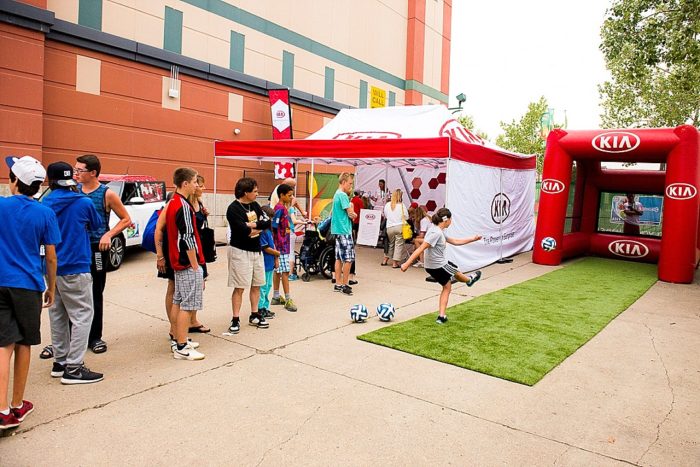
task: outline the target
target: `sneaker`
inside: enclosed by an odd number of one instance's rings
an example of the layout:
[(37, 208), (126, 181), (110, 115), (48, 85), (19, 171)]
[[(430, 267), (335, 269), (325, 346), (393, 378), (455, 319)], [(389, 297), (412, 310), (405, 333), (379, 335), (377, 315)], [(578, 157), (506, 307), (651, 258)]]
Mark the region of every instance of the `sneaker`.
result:
[(51, 372), (51, 377), (56, 378), (62, 377), (65, 370), (65, 365), (57, 362), (53, 362), (53, 364)]
[(34, 408), (33, 404), (29, 401), (23, 400), (21, 407), (11, 407), (11, 411), (14, 415), (18, 422), (23, 422), (27, 415), (33, 412)]
[(231, 324), (228, 329), (229, 332), (233, 334), (237, 334), (240, 330), (240, 319), (238, 318), (233, 318), (231, 322)]
[(477, 270), (467, 276), (469, 280), (467, 283), (467, 286), (470, 287), (479, 280), (482, 274), (481, 271)]
[(0, 413), (0, 430), (4, 430), (17, 427), (20, 425), (20, 421), (17, 419), (12, 410), (10, 410), (8, 415)]
[(357, 280), (349, 280), (349, 282), (348, 282), (350, 286), (359, 284)]
[(253, 326), (257, 326), (259, 328), (268, 328), (269, 324), (261, 314), (257, 313), (251, 313), (250, 317), (249, 318), (249, 324)]
[(342, 292), (343, 286), (341, 285), (336, 284), (333, 288), (334, 292)]
[(341, 292), (346, 295), (352, 295), (353, 293), (352, 288), (349, 286), (346, 285), (342, 286)]
[(183, 349), (178, 349), (176, 345), (173, 351), (173, 358), (175, 359), (192, 361), (201, 360), (205, 359), (205, 355), (191, 347), (190, 345), (186, 345)]
[(83, 365), (75, 367), (75, 366), (66, 365), (65, 370), (61, 379), (61, 383), (66, 385), (79, 384), (88, 384), (98, 382), (103, 380), (103, 374), (91, 371)]
[(412, 265), (414, 266), (412, 267), (421, 268), (423, 267), (423, 263), (421, 261), (418, 261)]
[(287, 299), (284, 308), (288, 311), (292, 312), (296, 312), (297, 310), (297, 308), (292, 299)]
[(289, 274), (288, 280), (290, 281), (294, 281), (298, 280), (298, 278), (297, 274), (291, 274), (290, 276)]
[(336, 279), (334, 278), (331, 279), (332, 284), (335, 284), (336, 283)]
[(273, 297), (270, 303), (272, 305), (284, 305), (285, 303), (281, 296), (279, 297)]
[[(197, 349), (200, 345), (197, 341), (193, 341), (188, 336), (187, 343), (188, 345), (194, 349)], [(177, 345), (177, 341), (171, 338), (170, 343), (171, 351), (175, 350), (174, 349)]]
[(275, 313), (268, 309), (259, 309), (258, 312), (259, 313), (265, 318), (268, 319), (272, 319), (275, 317)]
[(436, 320), (436, 323), (439, 324), (445, 324), (448, 320), (447, 316), (438, 316)]

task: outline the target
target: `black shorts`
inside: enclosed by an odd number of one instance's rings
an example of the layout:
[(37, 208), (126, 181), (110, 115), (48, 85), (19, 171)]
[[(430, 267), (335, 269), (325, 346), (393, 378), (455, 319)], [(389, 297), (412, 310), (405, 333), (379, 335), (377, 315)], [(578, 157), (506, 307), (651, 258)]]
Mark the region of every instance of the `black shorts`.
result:
[(32, 345), (41, 344), (40, 321), (43, 293), (38, 291), (16, 288), (0, 287), (0, 348), (11, 344)]
[(446, 265), (440, 268), (433, 269), (431, 268), (426, 268), (425, 271), (432, 277), (441, 285), (443, 286), (450, 282), (453, 277), (459, 270), (457, 265), (449, 261)]

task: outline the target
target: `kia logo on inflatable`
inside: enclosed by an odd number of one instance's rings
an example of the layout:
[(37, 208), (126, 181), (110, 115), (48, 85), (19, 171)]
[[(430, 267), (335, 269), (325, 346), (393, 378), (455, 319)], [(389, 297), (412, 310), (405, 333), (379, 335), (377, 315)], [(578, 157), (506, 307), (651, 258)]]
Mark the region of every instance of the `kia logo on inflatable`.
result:
[(610, 243), (608, 246), (609, 251), (615, 255), (623, 257), (636, 258), (643, 258), (650, 252), (647, 246), (640, 242), (632, 240), (617, 240)]
[(492, 201), (491, 210), (491, 215), (492, 219), (495, 224), (501, 224), (509, 217), (511, 205), (511, 201), (507, 195), (503, 193), (499, 193), (495, 195)]
[(666, 196), (673, 199), (678, 200), (686, 200), (691, 199), (696, 196), (697, 192), (697, 188), (691, 184), (685, 183), (674, 183), (669, 185), (666, 189)]
[(541, 184), (541, 191), (544, 193), (553, 194), (557, 194), (563, 192), (565, 187), (564, 183), (558, 180), (554, 179), (544, 179)]
[(635, 134), (627, 132), (607, 132), (595, 136), (592, 140), (592, 146), (599, 151), (609, 153), (622, 153), (632, 151), (640, 145), (640, 138)]

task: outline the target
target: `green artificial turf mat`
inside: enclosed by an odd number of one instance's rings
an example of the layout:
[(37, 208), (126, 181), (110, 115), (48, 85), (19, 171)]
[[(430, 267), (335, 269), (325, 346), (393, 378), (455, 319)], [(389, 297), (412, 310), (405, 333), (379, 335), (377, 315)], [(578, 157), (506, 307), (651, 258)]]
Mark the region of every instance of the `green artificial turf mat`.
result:
[(357, 337), (362, 340), (524, 384), (533, 385), (560, 363), (604, 328), (610, 321), (641, 297), (657, 280), (657, 265), (589, 257), (544, 275), (448, 308), (447, 313), (449, 321), (444, 325), (435, 324), (436, 313), (427, 314), (408, 321), (385, 327)]

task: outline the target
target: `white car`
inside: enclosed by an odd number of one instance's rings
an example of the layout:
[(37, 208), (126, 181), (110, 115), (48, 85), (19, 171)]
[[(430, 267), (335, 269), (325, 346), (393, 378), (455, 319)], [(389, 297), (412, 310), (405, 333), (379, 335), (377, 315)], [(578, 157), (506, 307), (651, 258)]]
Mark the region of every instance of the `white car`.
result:
[[(101, 174), (98, 179), (119, 195), (121, 200), (130, 216), (132, 223), (120, 234), (112, 238), (109, 254), (109, 263), (108, 267), (112, 270), (118, 269), (121, 265), (125, 255), (127, 247), (140, 246), (142, 242), (142, 235), (145, 228), (154, 211), (161, 209), (165, 205), (166, 191), (165, 182), (159, 181), (153, 177), (141, 175), (123, 175)], [(110, 216), (110, 228), (114, 227), (119, 220), (113, 211)]]

